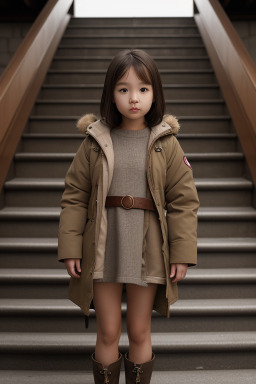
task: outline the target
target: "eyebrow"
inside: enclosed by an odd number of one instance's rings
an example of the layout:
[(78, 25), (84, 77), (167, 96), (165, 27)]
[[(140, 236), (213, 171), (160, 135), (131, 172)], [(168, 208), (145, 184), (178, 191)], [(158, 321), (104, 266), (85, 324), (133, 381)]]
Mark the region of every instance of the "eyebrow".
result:
[[(121, 85), (129, 85), (129, 83), (127, 82), (119, 82), (115, 84), (118, 86)], [(142, 84), (151, 85), (151, 83), (149, 82), (141, 82), (138, 84), (144, 85)]]

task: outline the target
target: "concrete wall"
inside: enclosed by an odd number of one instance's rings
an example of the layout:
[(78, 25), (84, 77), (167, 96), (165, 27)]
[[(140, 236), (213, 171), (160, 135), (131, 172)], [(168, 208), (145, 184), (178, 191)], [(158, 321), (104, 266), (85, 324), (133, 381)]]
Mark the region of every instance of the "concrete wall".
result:
[(28, 31), (32, 23), (5, 23), (1, 22), (0, 25), (0, 76), (9, 62), (15, 52), (22, 41), (24, 37)]
[(247, 48), (253, 59), (255, 63), (256, 61), (256, 21), (232, 21), (233, 25)]

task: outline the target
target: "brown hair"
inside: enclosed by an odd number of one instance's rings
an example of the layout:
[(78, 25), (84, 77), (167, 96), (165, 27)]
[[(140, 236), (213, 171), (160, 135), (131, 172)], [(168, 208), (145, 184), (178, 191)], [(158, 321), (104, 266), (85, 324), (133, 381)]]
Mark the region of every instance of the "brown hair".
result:
[(113, 101), (113, 95), (115, 86), (118, 81), (127, 71), (131, 66), (134, 68), (138, 76), (141, 80), (152, 84), (154, 101), (149, 111), (145, 116), (145, 121), (150, 128), (160, 123), (165, 112), (165, 103), (161, 79), (155, 61), (145, 51), (137, 49), (126, 49), (119, 52), (111, 61), (106, 74), (103, 91), (101, 99), (100, 110), (101, 116), (111, 128), (113, 128), (121, 124), (122, 120), (122, 116), (116, 107), (115, 103)]

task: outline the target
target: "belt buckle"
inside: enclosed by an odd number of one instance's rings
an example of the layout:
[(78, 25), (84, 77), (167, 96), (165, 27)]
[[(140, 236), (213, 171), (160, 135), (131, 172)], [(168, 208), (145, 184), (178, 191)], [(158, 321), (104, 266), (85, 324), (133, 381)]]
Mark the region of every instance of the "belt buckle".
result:
[[(121, 205), (124, 209), (128, 210), (133, 208), (134, 206), (134, 202), (135, 204), (133, 196), (129, 195), (125, 195), (127, 196), (123, 196), (121, 200)], [(126, 205), (129, 204), (129, 200), (130, 201), (130, 205)], [(126, 201), (124, 200), (125, 198), (126, 200)]]

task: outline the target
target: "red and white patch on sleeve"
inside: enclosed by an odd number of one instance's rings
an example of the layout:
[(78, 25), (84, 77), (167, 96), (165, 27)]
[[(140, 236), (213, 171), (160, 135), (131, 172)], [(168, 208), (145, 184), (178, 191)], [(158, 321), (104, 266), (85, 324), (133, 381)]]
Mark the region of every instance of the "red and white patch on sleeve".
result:
[(183, 158), (185, 164), (191, 169), (192, 169), (192, 167), (189, 162), (187, 158), (186, 157), (185, 155)]

